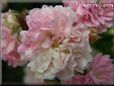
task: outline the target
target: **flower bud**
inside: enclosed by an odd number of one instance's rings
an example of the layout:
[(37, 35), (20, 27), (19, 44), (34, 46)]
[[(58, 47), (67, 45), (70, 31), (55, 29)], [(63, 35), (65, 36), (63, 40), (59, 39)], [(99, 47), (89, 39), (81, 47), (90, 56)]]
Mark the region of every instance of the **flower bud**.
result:
[(9, 10), (8, 12), (3, 14), (2, 17), (2, 24), (9, 28), (10, 30), (11, 28), (11, 33), (14, 34), (20, 32), (21, 28), (21, 27), (18, 21), (18, 14), (17, 13), (12, 11), (13, 10)]

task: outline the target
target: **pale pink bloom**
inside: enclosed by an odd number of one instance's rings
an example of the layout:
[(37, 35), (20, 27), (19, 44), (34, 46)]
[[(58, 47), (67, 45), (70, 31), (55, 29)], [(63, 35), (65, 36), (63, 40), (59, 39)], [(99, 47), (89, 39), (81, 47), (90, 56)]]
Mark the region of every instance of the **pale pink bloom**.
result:
[(68, 61), (69, 61), (71, 54), (69, 53), (65, 53), (64, 50), (67, 50), (62, 47), (59, 48), (55, 49), (49, 49), (43, 52), (38, 55), (37, 55), (34, 57), (33, 58), (28, 64), (28, 68), (29, 66), (32, 72), (33, 71), (35, 73), (35, 77), (38, 79), (53, 79), (55, 78), (57, 73), (62, 70), (66, 67)]
[(11, 34), (9, 28), (8, 28), (4, 26), (2, 28), (2, 42), (3, 54), (3, 56), (5, 52), (6, 54), (13, 50), (15, 46), (16, 40), (15, 42), (15, 37), (11, 36)]
[[(82, 1), (84, 0), (78, 1), (79, 0), (68, 0), (68, 3), (67, 1), (63, 1), (63, 3), (64, 3), (68, 6), (69, 6), (75, 11), (76, 15), (76, 23), (82, 23), (89, 27), (94, 27), (100, 31), (100, 32), (104, 32), (108, 29), (106, 28), (112, 27), (114, 21), (113, 16), (113, 14), (114, 10), (112, 5), (109, 5), (109, 7), (97, 6), (95, 5), (99, 3), (95, 2), (97, 1), (93, 2), (89, 1), (91, 2), (86, 1), (88, 2), (83, 2), (84, 5), (85, 4), (85, 6), (83, 5), (78, 4), (80, 5), (73, 4), (75, 3), (78, 2), (78, 3), (82, 3), (81, 2)], [(87, 6), (87, 3), (90, 3), (91, 5), (92, 6)], [(103, 2), (103, 3), (106, 1), (102, 0), (101, 3)], [(107, 1), (106, 3), (108, 3)], [(113, 1), (112, 3), (114, 3)], [(111, 1), (110, 2), (111, 4)], [(72, 2), (73, 1), (73, 3)]]
[(77, 65), (77, 64), (74, 60), (74, 58), (70, 57), (69, 61), (67, 63), (66, 67), (62, 70), (57, 73), (56, 76), (58, 78), (61, 80), (66, 80), (71, 79), (74, 75), (74, 69)]
[(52, 43), (51, 44), (51, 39), (43, 33), (39, 33), (36, 31), (21, 31), (21, 36), (22, 38), (20, 46), (18, 47), (18, 51), (20, 54), (23, 60), (24, 59), (28, 59), (28, 60), (32, 58), (33, 56), (33, 52), (36, 53), (38, 53), (46, 49), (50, 48)]
[(19, 45), (20, 44), (19, 41), (18, 37), (17, 32), (15, 32), (15, 29), (18, 29), (16, 31), (18, 31), (21, 29), (19, 28), (12, 28), (15, 27), (19, 27), (19, 25), (16, 20), (16, 16), (9, 12), (7, 13), (1, 14), (2, 16), (1, 21), (2, 25), (1, 23), (2, 28), (2, 32), (1, 36), (2, 34), (1, 38), (2, 36), (1, 45), (0, 56), (1, 56), (3, 60), (8, 62), (8, 65), (10, 65), (14, 67), (19, 66), (17, 65), (22, 65), (23, 63), (23, 61), (21, 62), (20, 54), (17, 52), (17, 48)]
[[(65, 38), (62, 43), (61, 41), (62, 44), (59, 44), (57, 43), (57, 47), (53, 48), (52, 46), (49, 46), (47, 49), (46, 46), (44, 50), (41, 50), (42, 44), (44, 44), (40, 39), (42, 39), (43, 36), (40, 37), (40, 34), (37, 32), (33, 30), (29, 31), (23, 31), (21, 32), (22, 38), (22, 42), (25, 46), (26, 43), (28, 47), (23, 47), (22, 43), (18, 50), (23, 53), (21, 53), (23, 59), (29, 59), (30, 61), (31, 62), (27, 65), (31, 68), (31, 70), (35, 72), (36, 76), (36, 78), (43, 79), (47, 78), (49, 79), (53, 79), (55, 76), (61, 79), (67, 79), (71, 78), (74, 74), (74, 70), (76, 70), (82, 73), (84, 69), (88, 66), (88, 62), (90, 62), (92, 57), (91, 56), (90, 51), (91, 53), (91, 50), (88, 39), (90, 30), (89, 32), (86, 27), (85, 29), (83, 25), (78, 25), (78, 26), (71, 29), (74, 31), (70, 31), (66, 40)], [(65, 48), (66, 53), (67, 51), (71, 53), (73, 48), (73, 51), (72, 56), (63, 52), (64, 50), (65, 47), (66, 49)], [(49, 66), (50, 62), (55, 63)], [(48, 41), (46, 41), (45, 45), (48, 45)], [(40, 52), (37, 52), (38, 47), (40, 50)], [(43, 41), (45, 41), (46, 37), (45, 35)], [(61, 64), (61, 62), (64, 62), (65, 60), (65, 63)], [(46, 58), (48, 60), (43, 60), (44, 57), (44, 59)], [(53, 66), (54, 64), (56, 67), (56, 68)], [(43, 70), (40, 68), (44, 68)], [(40, 46), (37, 45), (40, 44)], [(55, 50), (56, 48), (57, 50), (57, 51)], [(23, 52), (24, 50), (25, 52), (25, 53)], [(71, 59), (68, 58), (72, 57), (71, 58)], [(56, 43), (54, 43), (55, 44), (56, 46)], [(77, 67), (75, 66), (78, 65)], [(43, 73), (38, 73), (41, 72)], [(41, 34), (43, 34), (42, 32)], [(26, 40), (25, 38), (26, 36)], [(47, 38), (49, 38), (48, 36)], [(81, 26), (83, 27), (80, 27)], [(39, 40), (41, 41), (38, 41)]]
[(89, 36), (90, 30), (85, 27), (87, 26), (84, 26), (81, 24), (77, 25), (72, 29), (72, 30), (70, 35), (68, 39), (64, 40), (64, 42), (62, 42), (71, 47), (72, 47), (72, 56), (74, 59), (75, 63), (77, 63), (77, 65), (75, 69), (73, 69), (79, 72), (83, 73), (83, 70), (87, 68), (89, 61), (90, 63), (92, 59), (91, 52), (92, 50), (89, 43)]
[(73, 52), (73, 56), (75, 59), (75, 63), (76, 61), (77, 65), (74, 70), (81, 73), (84, 73), (84, 71), (87, 67), (88, 69), (89, 63), (90, 62), (91, 62), (93, 57), (91, 55), (91, 51), (92, 51), (88, 42), (86, 42), (84, 46), (85, 47), (80, 48), (76, 48), (76, 46), (73, 51), (75, 52)]
[(26, 19), (28, 25), (30, 30), (44, 31), (48, 31), (49, 30), (51, 32), (53, 32), (53, 34), (62, 33), (64, 33), (64, 35), (67, 31), (68, 29), (69, 31), (68, 27), (71, 26), (74, 21), (73, 22), (74, 18), (74, 13), (68, 6), (67, 8), (60, 6), (56, 6), (54, 7), (50, 6), (46, 6), (44, 5), (41, 9), (37, 8), (35, 8), (31, 10), (30, 10), (29, 14)]
[[(37, 32), (31, 31), (32, 32), (27, 31), (23, 31), (21, 35), (22, 35), (23, 39), (22, 40), (23, 44), (29, 43), (28, 44), (29, 47), (25, 48), (22, 44), (18, 49), (23, 53), (24, 50), (26, 52), (23, 56), (22, 58), (25, 59), (29, 58), (30, 62), (29, 64), (28, 64), (32, 71), (36, 72), (39, 68), (39, 71), (41, 71), (39, 67), (46, 66), (45, 72), (42, 72), (42, 74), (37, 72), (38, 73), (35, 73), (37, 78), (41, 79), (45, 78), (49, 78), (47, 79), (51, 78), (49, 77), (54, 78), (56, 76), (60, 78), (61, 79), (67, 79), (73, 76), (74, 75), (74, 71), (75, 69), (83, 71), (86, 67), (91, 58), (90, 51), (91, 53), (91, 48), (90, 48), (88, 39), (89, 31), (90, 30), (82, 29), (77, 29), (80, 27), (78, 26), (74, 28), (75, 32), (76, 33), (71, 34), (69, 35), (68, 40), (69, 41), (64, 40), (62, 43), (63, 46), (70, 48), (75, 47), (73, 51), (77, 50), (77, 54), (75, 51), (73, 54), (71, 62), (69, 59), (69, 54), (64, 55), (64, 52), (61, 51), (65, 48), (58, 48), (61, 44), (58, 45), (57, 49), (62, 54), (58, 54), (60, 53), (54, 50), (51, 45), (50, 47), (45, 49), (46, 50), (41, 50), (43, 48), (40, 48), (41, 46), (40, 46), (39, 47), (40, 52), (38, 54), (37, 49), (38, 48), (37, 46), (39, 42), (41, 44), (42, 45), (41, 41), (37, 42), (39, 41), (37, 40), (39, 35)], [(59, 66), (60, 68), (58, 70), (52, 66), (47, 66), (51, 63), (49, 62), (54, 62), (58, 68)], [(44, 59), (44, 61), (40, 58), (47, 58), (46, 62)], [(78, 68), (74, 68), (77, 64), (77, 62), (79, 66)], [(65, 63), (63, 64), (60, 64), (62, 62), (60, 61), (65, 61)], [(40, 39), (44, 36), (39, 37), (39, 39)], [(27, 37), (27, 38), (25, 41), (24, 38)], [(74, 61), (73, 57), (74, 58), (75, 56), (75, 61)], [(48, 41), (45, 42), (48, 44)], [(53, 56), (54, 61), (52, 59)], [(28, 33), (28, 35), (25, 34)], [(74, 36), (72, 35), (74, 34)], [(36, 46), (35, 44), (36, 42)], [(74, 46), (78, 46), (76, 47)], [(51, 47), (52, 49), (50, 49)], [(66, 50), (68, 50), (67, 48)], [(54, 57), (53, 55), (54, 53)], [(48, 55), (48, 59), (47, 57)], [(56, 56), (56, 60), (55, 58)], [(83, 65), (84, 63), (84, 67)], [(72, 38), (74, 39), (71, 39)], [(73, 40), (75, 41), (72, 41)], [(20, 50), (21, 49), (23, 50)], [(62, 56), (63, 55), (65, 56)], [(66, 71), (67, 70), (69, 71)]]
[(91, 77), (91, 79), (95, 82), (93, 83), (100, 84), (114, 84), (114, 76), (113, 78), (114, 74), (114, 71), (113, 73), (114, 69), (114, 64), (113, 66), (112, 61), (109, 57), (109, 55), (104, 55), (104, 56), (101, 54), (97, 54), (99, 55), (96, 55), (91, 64), (90, 63), (91, 67), (89, 74)]
[(104, 56), (101, 54), (99, 54), (95, 56), (90, 65), (90, 68), (86, 70), (88, 70), (88, 72), (86, 74), (82, 75), (77, 74), (73, 77), (71, 78), (73, 79), (64, 82), (63, 80), (63, 84), (105, 84), (103, 85), (108, 84), (114, 84), (113, 80), (114, 82), (114, 76), (113, 78), (114, 74), (113, 72), (114, 68), (114, 65), (112, 64), (112, 60), (110, 59), (108, 55), (104, 55)]
[(72, 28), (72, 26), (74, 19), (74, 13), (68, 6), (67, 8), (60, 6), (50, 7), (52, 6), (44, 6), (40, 9), (36, 8), (30, 11), (28, 16), (26, 20), (29, 27), (29, 30), (27, 31), (22, 31), (21, 33), (22, 39), (22, 43), (19, 47), (18, 50), (21, 55), (23, 54), (25, 56), (30, 58), (31, 56), (29, 55), (33, 52), (37, 52), (38, 53), (53, 46), (54, 43), (58, 43), (58, 44), (62, 42), (68, 34)]
[(18, 63), (19, 59), (20, 61), (20, 57), (19, 53), (16, 52), (16, 49), (18, 45), (18, 42), (16, 36), (11, 35), (10, 29), (4, 26), (2, 26), (2, 37), (1, 48), (0, 53), (2, 57), (2, 58), (4, 61), (8, 61), (8, 64), (13, 66), (16, 67)]
[(65, 39), (63, 43), (72, 49), (71, 52), (72, 50), (72, 55), (70, 60), (69, 60), (68, 64), (65, 69), (59, 72), (58, 71), (57, 77), (61, 80), (65, 80), (70, 79), (73, 75), (74, 77), (74, 71), (79, 71), (77, 72), (83, 73), (86, 68), (88, 67), (89, 63), (89, 61), (90, 63), (92, 59), (91, 52), (91, 48), (89, 44), (88, 37), (90, 36), (88, 36), (90, 31), (82, 25), (78, 25), (76, 26), (75, 26), (71, 32), (70, 36), (66, 40)]
[[(51, 7), (47, 6), (44, 6), (40, 9), (36, 8), (30, 11), (28, 17), (27, 15), (27, 20), (26, 20), (29, 27), (29, 30), (27, 31), (21, 31), (21, 44), (18, 48), (18, 52), (20, 53), (22, 59), (29, 60), (28, 67), (35, 73), (35, 77), (39, 79), (52, 79), (57, 76), (58, 77), (61, 79), (66, 79), (73, 76), (74, 74), (74, 70), (77, 69), (83, 71), (87, 66), (88, 62), (90, 62), (91, 56), (90, 54), (91, 50), (88, 39), (89, 35), (89, 31), (85, 26), (79, 25), (73, 27), (74, 19), (75, 16), (74, 13), (71, 8), (67, 7), (67, 8), (60, 6)], [(65, 70), (69, 70), (69, 71), (65, 73), (64, 72)], [(78, 64), (78, 68), (75, 68), (77, 64)], [(64, 75), (65, 76), (61, 76), (62, 73), (64, 73)], [(74, 53), (73, 51), (77, 50)], [(70, 73), (69, 75), (67, 74)]]
[(89, 27), (94, 27), (100, 31), (101, 32), (105, 32), (107, 29), (108, 28), (112, 26), (113, 24), (113, 11), (109, 10), (105, 10), (105, 7), (104, 9), (100, 7), (90, 7), (88, 8), (84, 7), (86, 8), (80, 7), (78, 7), (77, 10), (77, 16), (78, 14), (80, 18), (79, 19), (81, 23), (83, 23)]

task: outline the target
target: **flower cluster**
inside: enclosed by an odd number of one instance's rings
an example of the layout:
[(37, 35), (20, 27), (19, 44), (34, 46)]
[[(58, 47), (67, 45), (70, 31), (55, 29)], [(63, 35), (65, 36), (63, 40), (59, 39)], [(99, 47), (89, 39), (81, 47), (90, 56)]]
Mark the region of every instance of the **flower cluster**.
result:
[[(82, 23), (89, 27), (90, 28), (96, 28), (99, 32), (100, 33), (105, 32), (107, 29), (108, 28), (112, 26), (113, 24), (114, 19), (113, 16), (114, 8), (113, 10), (114, 4), (113, 5), (114, 1), (112, 0), (63, 0), (63, 1), (65, 5), (65, 6), (69, 6), (75, 11), (76, 17), (76, 21), (75, 19), (76, 24), (78, 23)], [(106, 4), (111, 4), (108, 6), (103, 6), (99, 5), (99, 3)], [(86, 5), (89, 4), (90, 4), (90, 6)], [(78, 19), (77, 17), (78, 15)]]
[(64, 84), (113, 84), (114, 78), (113, 76), (114, 74), (113, 75), (114, 65), (113, 66), (112, 61), (109, 57), (108, 55), (104, 55), (104, 56), (101, 54), (99, 54), (95, 56), (90, 65), (90, 66), (85, 75), (81, 75), (77, 74), (73, 77), (72, 78), (72, 79), (67, 81), (63, 81)]
[[(2, 40), (0, 54), (1, 55), (3, 60), (8, 62), (8, 64), (13, 66), (14, 67), (26, 65), (26, 75), (24, 79), (26, 83), (33, 84), (31, 83), (38, 84), (38, 83), (42, 84), (44, 79), (52, 80), (55, 78), (57, 78), (62, 81), (63, 84), (94, 84), (113, 83), (113, 65), (108, 55), (105, 55), (99, 54), (95, 57), (91, 55), (92, 49), (90, 45), (91, 40), (99, 34), (106, 31), (106, 29), (112, 26), (113, 20), (113, 10), (111, 7), (107, 8), (99, 7), (84, 7), (79, 5), (75, 5), (74, 2), (79, 2), (83, 1), (85, 4), (90, 3), (99, 3), (95, 0), (86, 0), (86, 2), (83, 0), (63, 0), (65, 7), (63, 6), (54, 6), (56, 7), (44, 5), (42, 8), (35, 8), (29, 11), (28, 15), (26, 16), (26, 20), (25, 20), (28, 28), (25, 31), (21, 25), (19, 21), (19, 14), (14, 12), (10, 10), (9, 12), (5, 13), (2, 14)], [(100, 0), (101, 2), (106, 3), (111, 3), (109, 2), (105, 2), (104, 0)]]

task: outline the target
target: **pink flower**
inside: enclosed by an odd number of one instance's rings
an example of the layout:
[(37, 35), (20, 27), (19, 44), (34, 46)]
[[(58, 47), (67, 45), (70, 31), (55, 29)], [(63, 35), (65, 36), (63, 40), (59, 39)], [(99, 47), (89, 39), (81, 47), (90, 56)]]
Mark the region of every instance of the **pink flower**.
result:
[(72, 53), (65, 53), (64, 50), (65, 52), (64, 48), (57, 48), (57, 50), (55, 49), (49, 49), (44, 52), (43, 52), (38, 55), (34, 56), (30, 62), (29, 61), (28, 66), (32, 72), (33, 71), (35, 73), (35, 77), (38, 79), (53, 79), (55, 78), (57, 73), (62, 70), (66, 67), (68, 61), (69, 61), (71, 54)]
[[(27, 20), (26, 20), (29, 27), (29, 30), (27, 31), (21, 31), (21, 44), (18, 48), (18, 52), (20, 53), (22, 59), (29, 60), (28, 66), (32, 72), (33, 71), (35, 74), (36, 78), (41, 79), (52, 79), (57, 76), (58, 77), (61, 79), (66, 79), (73, 76), (74, 72), (75, 69), (79, 69), (83, 71), (87, 66), (88, 62), (90, 62), (91, 54), (90, 56), (91, 49), (89, 45), (89, 39), (88, 41), (89, 34), (89, 30), (81, 25), (76, 25), (78, 26), (73, 27), (74, 19), (75, 16), (74, 13), (71, 8), (67, 7), (57, 6), (53, 7), (49, 6), (44, 6), (40, 9), (37, 8), (30, 11), (28, 17), (27, 15)], [(74, 67), (78, 64), (80, 66), (77, 68)], [(64, 72), (66, 70), (70, 70), (67, 72), (65, 74)], [(63, 77), (62, 75), (61, 77), (60, 73), (64, 73)], [(76, 48), (76, 52), (73, 52), (75, 50)], [(68, 77), (68, 73), (70, 73), (69, 75)], [(75, 58), (75, 63), (74, 61)]]
[(61, 80), (66, 80), (71, 79), (74, 75), (74, 70), (77, 65), (77, 64), (74, 60), (74, 58), (70, 57), (70, 58), (67, 62), (67, 64), (65, 68), (57, 73), (56, 76), (58, 78)]
[(89, 30), (82, 25), (78, 25), (76, 26), (72, 29), (70, 36), (68, 37), (70, 38), (65, 39), (63, 43), (69, 47), (71, 48), (72, 54), (71, 59), (69, 59), (68, 63), (65, 69), (59, 72), (58, 71), (57, 77), (61, 80), (65, 80), (70, 79), (73, 75), (74, 77), (74, 71), (79, 71), (77, 72), (83, 73), (86, 68), (88, 67), (89, 63), (89, 61), (90, 63), (92, 59), (91, 52), (91, 47), (90, 47), (88, 39), (89, 35)]
[[(15, 21), (16, 16), (9, 12), (7, 13), (2, 14), (2, 22), (1, 20), (2, 26), (2, 38), (1, 45), (0, 56), (1, 56), (3, 60), (8, 62), (8, 65), (10, 65), (14, 67), (16, 67), (18, 65), (22, 65), (23, 64), (23, 60), (21, 63), (20, 58), (21, 60), (19, 53), (17, 51), (17, 47), (18, 47), (20, 43), (19, 42), (18, 36), (17, 33), (19, 33), (14, 31), (19, 31), (20, 30), (19, 25), (17, 22), (18, 21)], [(14, 27), (19, 27), (17, 28), (12, 28)]]
[(16, 43), (15, 38), (16, 37), (11, 36), (10, 30), (6, 27), (4, 25), (2, 28), (2, 34), (3, 34), (2, 38), (2, 42), (3, 54), (3, 56), (5, 52), (6, 54), (13, 50), (15, 46), (15, 41)]
[(89, 36), (90, 30), (86, 28), (87, 27), (81, 24), (80, 24), (78, 25), (77, 25), (72, 29), (69, 40), (67, 41), (66, 42), (67, 45), (71, 45), (69, 46), (72, 47), (72, 56), (74, 59), (75, 63), (77, 63), (77, 65), (75, 69), (73, 69), (79, 72), (83, 73), (84, 69), (87, 68), (89, 61), (90, 63), (92, 59), (91, 52), (92, 50), (89, 44)]
[[(63, 33), (61, 32), (62, 30), (65, 35), (66, 28), (68, 31), (68, 27), (72, 25), (71, 24), (75, 21), (73, 21), (74, 19), (74, 14), (73, 12), (69, 7), (65, 8), (61, 6), (55, 6), (54, 8), (50, 6), (46, 6), (44, 5), (41, 9), (35, 8), (30, 11), (29, 14), (26, 19), (28, 25), (30, 30), (32, 30), (43, 31), (43, 32), (48, 30), (52, 32), (54, 33), (52, 34)], [(62, 10), (59, 10), (60, 9)]]
[[(22, 39), (22, 43), (19, 47), (18, 50), (20, 54), (25, 56), (26, 58), (26, 55), (29, 59), (31, 56), (29, 55), (33, 52), (37, 52), (38, 53), (46, 49), (48, 49), (52, 47), (53, 47), (54, 44), (58, 44), (61, 43), (68, 34), (72, 28), (72, 24), (74, 19), (74, 12), (68, 7), (69, 8), (65, 8), (61, 6), (57, 6), (53, 7), (49, 6), (44, 6), (40, 9), (36, 8), (30, 11), (28, 16), (26, 20), (29, 27), (29, 30), (27, 31), (22, 31), (21, 33)], [(60, 9), (62, 10), (59, 10)]]
[(91, 64), (91, 69), (89, 73), (89, 74), (91, 77), (91, 79), (95, 82), (93, 83), (100, 84), (114, 84), (114, 81), (113, 83), (114, 80), (114, 76), (113, 78), (114, 74), (113, 72), (114, 68), (114, 65), (112, 64), (112, 60), (110, 59), (108, 55), (104, 55), (104, 56), (101, 54), (97, 54), (99, 55), (96, 55)]
[(73, 77), (71, 78), (73, 79), (64, 82), (63, 80), (63, 84), (113, 84), (114, 82), (113, 83), (114, 79), (114, 76), (113, 78), (114, 74), (113, 72), (114, 66), (112, 63), (112, 60), (110, 59), (108, 55), (104, 55), (104, 56), (101, 54), (99, 54), (95, 56), (90, 65), (90, 67), (85, 75), (81, 75), (77, 74)]
[[(31, 59), (33, 56), (32, 57), (33, 52), (36, 53), (38, 53), (44, 50), (49, 48), (51, 45), (51, 39), (49, 37), (42, 33), (39, 33), (35, 31), (21, 31), (21, 34), (22, 38), (20, 46), (18, 47), (18, 51), (21, 55), (22, 59), (24, 56), (25, 59), (29, 58), (27, 59)], [(26, 56), (27, 58), (25, 58)]]
[[(89, 28), (94, 27), (100, 31), (100, 32), (104, 32), (108, 29), (106, 28), (112, 27), (114, 21), (113, 17), (113, 13), (114, 9), (113, 9), (112, 5), (109, 5), (109, 7), (98, 6), (94, 6), (97, 4), (99, 5), (95, 0), (95, 2), (88, 0), (87, 2), (83, 2), (84, 5), (85, 3), (85, 6), (79, 3), (84, 0), (80, 0), (82, 1), (74, 0), (75, 1), (71, 0), (72, 1), (68, 0), (68, 2), (63, 0), (63, 4), (64, 2), (66, 6), (66, 3), (68, 7), (69, 6), (75, 11), (76, 15), (76, 23), (80, 23), (84, 24), (89, 27)], [(92, 5), (91, 6), (87, 6), (88, 3)], [(102, 0), (101, 2), (103, 2), (103, 5), (105, 1)], [(78, 3), (78, 5), (76, 4), (73, 3)], [(106, 3), (108, 3), (107, 1)]]
[(19, 60), (20, 60), (20, 56), (16, 51), (16, 50), (18, 43), (16, 37), (17, 36), (12, 36), (10, 31), (9, 28), (8, 28), (4, 26), (2, 26), (2, 41), (1, 45), (3, 45), (1, 47), (2, 51), (1, 49), (0, 53), (4, 61), (8, 61), (8, 64), (13, 66), (16, 67)]
[(66, 47), (62, 44), (64, 39), (67, 37), (72, 29), (72, 25), (74, 20), (74, 13), (71, 8), (67, 7), (68, 8), (65, 8), (61, 6), (57, 6), (53, 7), (49, 6), (44, 6), (40, 9), (37, 8), (30, 11), (28, 17), (27, 15), (27, 20), (26, 20), (29, 27), (29, 30), (27, 31), (21, 31), (21, 35), (22, 41), (21, 39), (21, 44), (18, 48), (18, 52), (20, 53), (22, 59), (27, 60), (29, 60), (28, 67), (34, 72), (37, 79), (53, 79), (56, 75), (56, 73), (62, 70), (66, 67), (68, 61), (71, 55), (70, 49)]

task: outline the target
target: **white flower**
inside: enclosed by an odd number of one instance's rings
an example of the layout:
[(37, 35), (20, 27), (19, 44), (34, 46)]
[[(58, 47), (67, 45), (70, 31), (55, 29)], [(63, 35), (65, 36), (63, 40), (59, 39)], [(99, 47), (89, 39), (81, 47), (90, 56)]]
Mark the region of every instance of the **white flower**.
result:
[(56, 73), (62, 70), (66, 67), (68, 61), (71, 55), (70, 51), (67, 50), (69, 49), (66, 49), (61, 46), (58, 48), (51, 48), (45, 51), (44, 51), (38, 55), (33, 55), (35, 56), (37, 56), (33, 58), (28, 65), (29, 68), (30, 66), (31, 71), (35, 72), (35, 77), (39, 79), (53, 79), (55, 77)]

